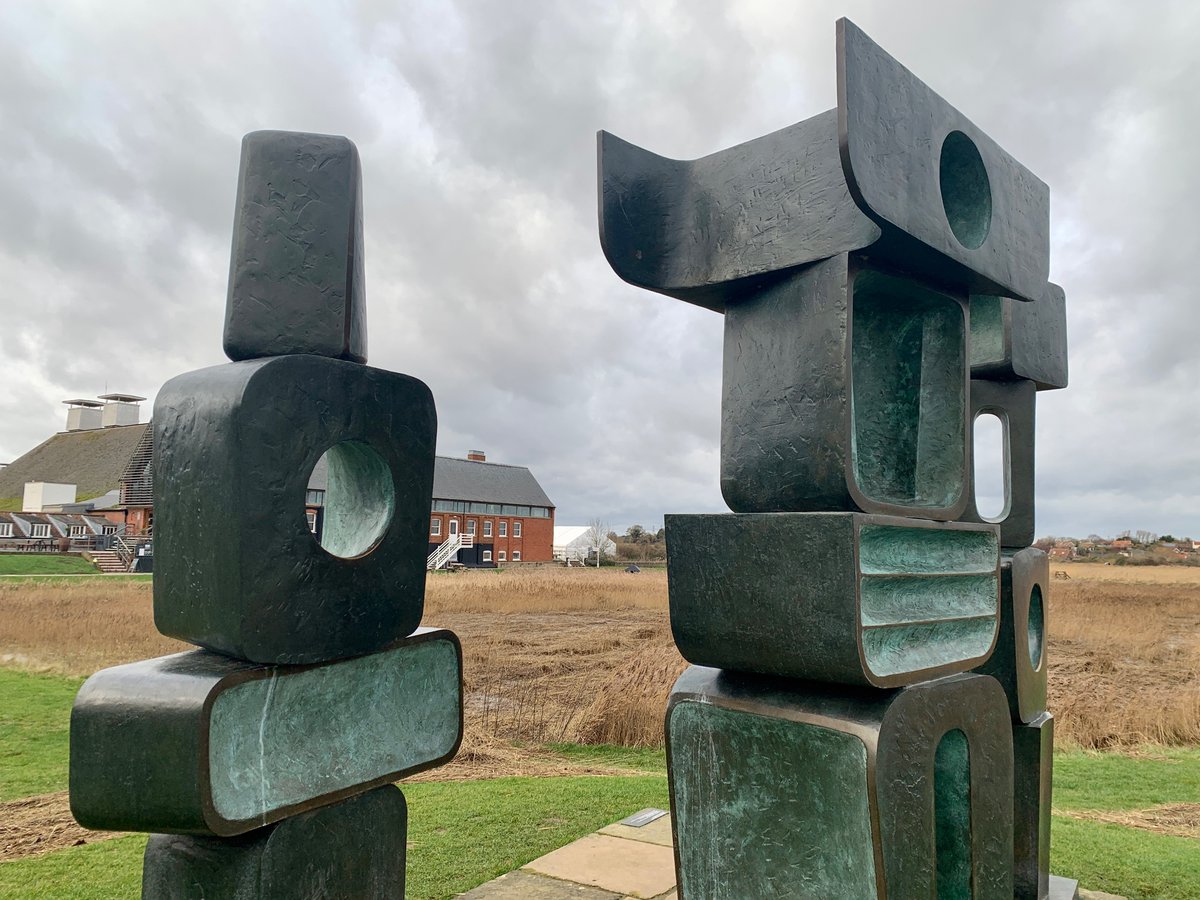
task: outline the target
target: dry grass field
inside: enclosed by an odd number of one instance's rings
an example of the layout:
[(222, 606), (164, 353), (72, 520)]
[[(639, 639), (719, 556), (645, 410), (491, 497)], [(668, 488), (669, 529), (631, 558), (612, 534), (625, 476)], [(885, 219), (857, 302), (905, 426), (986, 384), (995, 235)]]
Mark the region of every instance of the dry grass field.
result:
[[(543, 568), (438, 575), (429, 578), (425, 623), (453, 628), (464, 646), (468, 732), (459, 762), (433, 778), (538, 771), (555, 766), (536, 750), (512, 746), (558, 742), (659, 745), (666, 692), (685, 664), (673, 647), (667, 621), (666, 572)], [(1058, 745), (1092, 748), (1131, 748), (1148, 743), (1200, 745), (1200, 570), (1171, 567), (1112, 567), (1075, 565), (1052, 567), (1069, 573), (1070, 579), (1053, 581), (1049, 609), (1052, 708)], [(184, 645), (158, 635), (152, 625), (150, 584), (88, 581), (0, 584), (0, 665), (84, 675), (101, 667), (184, 649)]]

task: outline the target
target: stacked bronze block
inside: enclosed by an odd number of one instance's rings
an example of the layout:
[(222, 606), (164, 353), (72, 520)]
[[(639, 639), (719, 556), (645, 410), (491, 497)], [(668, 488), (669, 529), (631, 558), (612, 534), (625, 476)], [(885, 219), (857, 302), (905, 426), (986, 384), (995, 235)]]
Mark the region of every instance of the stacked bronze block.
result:
[[(231, 363), (175, 377), (159, 392), (153, 419), (156, 495), (154, 605), (157, 628), (202, 649), (100, 671), (86, 682), (76, 700), (71, 723), (71, 805), (78, 822), (95, 829), (155, 832), (144, 854), (144, 898), (388, 898), (404, 896), (407, 813), (403, 795), (391, 782), (453, 758), (462, 737), (462, 651), (453, 632), (418, 628), (422, 613), (436, 428), (433, 395), (415, 378), (366, 367), (360, 167), (357, 149), (345, 137), (257, 131), (243, 141), (224, 343)], [(309, 473), (324, 454), (329, 470), (324, 525), (319, 544), (304, 518)]]
[[(630, 282), (725, 314), (720, 486), (733, 514), (666, 517), (672, 630), (690, 667), (672, 691), (666, 723), (680, 893), (687, 900), (806, 898), (1046, 898), (1052, 721), (1045, 709), (1046, 557), (1027, 546), (1033, 539), (1034, 391), (1067, 385), (1063, 291), (1048, 283), (1048, 188), (846, 19), (837, 25), (838, 108), (781, 131), (691, 162), (664, 159), (604, 133), (599, 134), (601, 244), (616, 273)], [(977, 507), (972, 456), (973, 421), (992, 412), (1005, 424), (1006, 502), (1000, 516), (985, 519)]]

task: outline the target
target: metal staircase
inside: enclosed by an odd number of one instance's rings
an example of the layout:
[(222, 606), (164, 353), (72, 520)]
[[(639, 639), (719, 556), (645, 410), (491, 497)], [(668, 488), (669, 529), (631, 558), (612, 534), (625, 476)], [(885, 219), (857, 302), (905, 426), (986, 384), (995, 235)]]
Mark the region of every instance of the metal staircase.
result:
[(432, 570), (440, 569), (450, 563), (456, 556), (460, 549), (473, 547), (474, 541), (474, 536), (469, 534), (451, 534), (427, 557), (427, 569)]

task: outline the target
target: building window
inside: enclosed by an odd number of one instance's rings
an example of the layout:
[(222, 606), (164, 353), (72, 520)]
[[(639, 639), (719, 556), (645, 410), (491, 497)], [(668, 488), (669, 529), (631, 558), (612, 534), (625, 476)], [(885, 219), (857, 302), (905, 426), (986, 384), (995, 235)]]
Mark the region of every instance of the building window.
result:
[(522, 534), (522, 523), (519, 521), (514, 521), (513, 526), (513, 538), (521, 538)]
[(310, 510), (306, 510), (306, 517), (309, 529), (311, 533), (315, 534), (317, 530), (317, 512)]
[(507, 521), (501, 520), (499, 523), (499, 537), (503, 538), (507, 536)]
[(498, 553), (498, 561), (506, 561), (506, 551), (500, 550)]
[(432, 537), (439, 537), (441, 534), (441, 518), (431, 518), (430, 533)]
[(35, 538), (44, 538), (50, 536), (50, 526), (47, 524), (33, 524), (32, 529), (31, 536)]
[(484, 562), (492, 562), (492, 551), (488, 550), (484, 550), (482, 556)]
[(69, 528), (69, 537), (84, 537), (86, 533), (85, 525), (71, 525)]
[(325, 490), (306, 490), (306, 505), (313, 506), (323, 506)]
[(493, 522), (490, 520), (485, 520), (483, 524), (483, 536), (490, 539), (493, 535)]
[(459, 532), (459, 520), (451, 518), (448, 523), (448, 536), (456, 536)]
[(105, 535), (114, 535), (117, 531), (117, 526), (113, 525), (104, 525), (101, 532)]
[(471, 519), (467, 521), (467, 534), (473, 536), (476, 534), (477, 523), (475, 519)]
[(521, 551), (514, 549), (512, 557), (513, 561), (521, 561)]
[(10, 523), (0, 523), (0, 537), (13, 537), (13, 525)]

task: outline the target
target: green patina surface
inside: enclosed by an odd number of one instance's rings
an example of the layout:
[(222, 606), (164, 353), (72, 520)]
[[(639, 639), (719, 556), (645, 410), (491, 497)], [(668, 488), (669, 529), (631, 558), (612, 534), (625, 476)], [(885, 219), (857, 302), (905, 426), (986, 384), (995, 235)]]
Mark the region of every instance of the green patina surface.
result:
[(961, 730), (955, 729), (947, 733), (940, 742), (935, 754), (934, 802), (935, 808), (935, 841), (937, 900), (971, 900), (971, 848), (970, 765), (968, 743), (965, 735)]
[(706, 703), (690, 701), (676, 705), (668, 723), (682, 875), (682, 895), (710, 900), (835, 897), (853, 900), (877, 897), (867, 786), (867, 762), (864, 744), (852, 735), (811, 725), (723, 709)]
[(881, 677), (920, 671), (978, 657), (984, 654), (992, 644), (996, 627), (995, 613), (984, 617), (940, 622), (866, 628), (862, 633), (862, 648), (866, 665), (873, 674)]
[(995, 574), (998, 562), (999, 547), (997, 535), (989, 530), (956, 530), (940, 528), (912, 528), (888, 525), (865, 525), (860, 529), (859, 568), (864, 575), (894, 575)]
[(345, 558), (360, 556), (371, 550), (383, 536), (392, 519), (395, 507), (395, 491), (389, 467), (370, 446), (360, 442), (343, 442), (332, 447), (325, 455), (328, 465), (328, 476), (321, 544), (331, 554)]
[(953, 300), (909, 281), (867, 270), (857, 273), (854, 283), (852, 341), (852, 397), (854, 474), (860, 490), (873, 500), (920, 508), (952, 505), (965, 488), (963, 464), (966, 444), (965, 321), (961, 307)]
[(971, 295), (970, 306), (969, 352), (971, 366), (1003, 363), (1005, 358), (1005, 347), (1002, 303), (1000, 297), (989, 295)]
[(446, 641), (434, 640), (286, 675), (246, 682), (219, 695), (212, 709), (210, 756), (213, 804), (221, 815), (234, 821), (261, 817), (265, 812), (369, 781), (441, 757), (451, 749), (459, 733), (460, 675), (453, 645)]
[(995, 616), (997, 609), (997, 586), (995, 577), (987, 575), (941, 576), (870, 576), (862, 578), (860, 585), (860, 620), (866, 626), (905, 624), (926, 621), (956, 619), (972, 616)]
[(939, 166), (939, 184), (944, 211), (952, 232), (961, 245), (969, 249), (979, 248), (987, 238), (992, 221), (992, 194), (987, 171), (978, 149), (969, 137), (960, 131), (952, 131), (946, 136), (941, 150)]
[(1026, 630), (1027, 636), (1028, 652), (1031, 666), (1035, 669), (1040, 665), (1043, 648), (1044, 624), (1044, 609), (1041, 588), (1035, 584), (1030, 597)]

